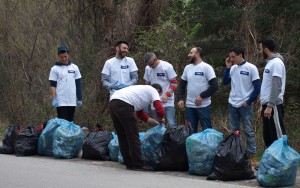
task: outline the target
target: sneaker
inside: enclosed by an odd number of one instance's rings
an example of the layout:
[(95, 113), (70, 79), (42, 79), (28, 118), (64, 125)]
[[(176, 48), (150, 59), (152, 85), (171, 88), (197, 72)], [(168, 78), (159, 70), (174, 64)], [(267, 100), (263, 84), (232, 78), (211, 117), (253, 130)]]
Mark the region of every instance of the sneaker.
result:
[(251, 155), (249, 158), (250, 160), (251, 166), (254, 167), (255, 170), (258, 170), (259, 166), (259, 162), (257, 162), (255, 155)]

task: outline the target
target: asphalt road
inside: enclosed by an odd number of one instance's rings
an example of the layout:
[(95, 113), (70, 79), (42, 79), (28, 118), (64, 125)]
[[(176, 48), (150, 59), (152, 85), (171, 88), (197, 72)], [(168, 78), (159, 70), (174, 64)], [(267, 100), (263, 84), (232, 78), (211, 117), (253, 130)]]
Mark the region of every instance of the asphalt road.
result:
[[(137, 171), (132, 171), (126, 170), (124, 166), (116, 162), (108, 161), (102, 161), (84, 160), (80, 158), (72, 159), (57, 159), (49, 157), (38, 156), (22, 157), (17, 157), (14, 155), (6, 155), (0, 154), (0, 188), (69, 188), (95, 188), (93, 187), (101, 188), (195, 188), (218, 188), (259, 187), (256, 179), (250, 180), (225, 182), (217, 181), (208, 181), (205, 177), (189, 175), (187, 172), (173, 172), (169, 171), (165, 172), (149, 171), (145, 172)], [(297, 183), (292, 187), (300, 187), (300, 176), (298, 171)]]
[(257, 180), (246, 181), (226, 182), (208, 181), (203, 177), (189, 175), (187, 172), (158, 172), (148, 171), (150, 172), (132, 171), (126, 170), (123, 165), (116, 162), (106, 161), (94, 161), (84, 160), (79, 158), (66, 160), (67, 159), (56, 159), (49, 157), (34, 156), (26, 157), (17, 157), (13, 155), (6, 155), (0, 154), (0, 188), (49, 188), (66, 188), (70, 187), (75, 188), (91, 188), (95, 187), (100, 188), (165, 188), (194, 188), (214, 188), (249, 187), (251, 186), (246, 186)]

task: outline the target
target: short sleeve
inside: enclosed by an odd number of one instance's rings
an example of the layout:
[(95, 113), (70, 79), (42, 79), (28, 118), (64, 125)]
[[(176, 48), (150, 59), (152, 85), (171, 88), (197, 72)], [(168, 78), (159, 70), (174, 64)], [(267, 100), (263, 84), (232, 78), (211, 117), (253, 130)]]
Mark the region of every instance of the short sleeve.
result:
[(181, 77), (181, 79), (187, 81), (187, 72), (188, 66), (186, 66)]
[(276, 62), (274, 63), (273, 64), (273, 72), (272, 76), (275, 77), (275, 76), (278, 77), (282, 78), (283, 74), (281, 73), (283, 73), (285, 68), (284, 69), (284, 64), (280, 62)]
[(252, 70), (252, 81), (254, 81), (260, 79), (259, 75), (258, 70), (256, 67), (256, 66), (253, 65)]
[(209, 81), (214, 78), (216, 77), (215, 73), (212, 67), (213, 66), (208, 65), (207, 67), (207, 71), (205, 72), (207, 72), (206, 76), (208, 81)]
[(49, 80), (56, 81), (58, 80), (58, 76), (57, 76), (55, 67), (56, 66), (52, 67), (50, 71)]
[(168, 79), (170, 80), (175, 78), (176, 76), (177, 78), (177, 75), (174, 69), (172, 64), (169, 64), (169, 65), (166, 71), (167, 71)]
[(103, 74), (110, 75), (111, 74), (110, 67), (111, 63), (110, 65), (109, 60), (107, 60), (104, 65), (102, 72)]
[(135, 59), (130, 58), (131, 65), (130, 68), (130, 72), (133, 72), (138, 71), (137, 65), (136, 64), (134, 60)]
[(76, 68), (75, 75), (75, 79), (80, 79), (82, 77), (78, 67), (76, 66), (74, 67)]
[(143, 78), (146, 82), (150, 82), (149, 75), (149, 69), (147, 67), (149, 66), (146, 66), (145, 69), (144, 77)]

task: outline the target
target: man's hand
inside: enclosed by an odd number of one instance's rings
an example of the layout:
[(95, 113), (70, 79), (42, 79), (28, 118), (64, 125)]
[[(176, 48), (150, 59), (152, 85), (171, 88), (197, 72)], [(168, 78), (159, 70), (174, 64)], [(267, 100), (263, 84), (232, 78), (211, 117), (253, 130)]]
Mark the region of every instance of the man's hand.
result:
[(270, 119), (272, 112), (272, 107), (267, 106), (267, 107), (264, 112), (264, 117), (266, 117)]
[(58, 102), (57, 102), (56, 98), (53, 98), (51, 103), (52, 105), (52, 107), (56, 108), (58, 106)]
[(161, 118), (163, 119), (160, 119), (159, 124), (165, 124), (165, 118)]
[(168, 101), (168, 96), (165, 94), (163, 94), (162, 97), (162, 102), (165, 103)]
[(226, 68), (231, 68), (232, 64), (231, 59), (230, 61), (230, 57), (227, 57), (225, 61)]
[(113, 90), (117, 88), (118, 81), (116, 82), (110, 86), (110, 90)]
[(147, 123), (156, 125), (161, 124), (159, 122), (154, 119), (149, 117), (149, 120), (148, 118)]
[(200, 106), (202, 102), (203, 99), (199, 96), (197, 96), (195, 100), (195, 104), (196, 106)]
[(82, 107), (82, 101), (77, 101), (77, 105), (78, 107)]
[(122, 83), (118, 83), (116, 89), (117, 90), (127, 87), (129, 86), (127, 85)]
[(184, 108), (184, 102), (185, 101), (181, 100), (178, 102), (178, 106), (180, 110), (183, 110)]
[(243, 105), (244, 108), (249, 108), (251, 106), (247, 104), (249, 103), (244, 102)]

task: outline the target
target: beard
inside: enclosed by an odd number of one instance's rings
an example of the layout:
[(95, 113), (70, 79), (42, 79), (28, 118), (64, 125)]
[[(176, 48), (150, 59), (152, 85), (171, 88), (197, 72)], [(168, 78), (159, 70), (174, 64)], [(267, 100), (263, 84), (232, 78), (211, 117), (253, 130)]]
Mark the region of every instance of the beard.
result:
[(123, 51), (119, 51), (118, 53), (119, 57), (120, 57), (124, 58), (127, 54), (127, 52)]
[(263, 50), (262, 54), (264, 59), (268, 59), (268, 56)]
[(190, 64), (195, 64), (195, 59), (196, 58), (192, 57), (190, 59)]

